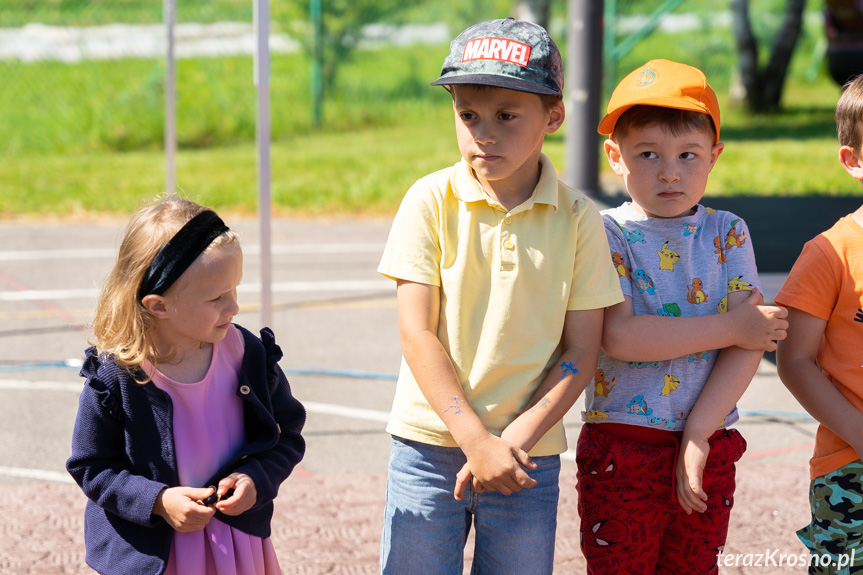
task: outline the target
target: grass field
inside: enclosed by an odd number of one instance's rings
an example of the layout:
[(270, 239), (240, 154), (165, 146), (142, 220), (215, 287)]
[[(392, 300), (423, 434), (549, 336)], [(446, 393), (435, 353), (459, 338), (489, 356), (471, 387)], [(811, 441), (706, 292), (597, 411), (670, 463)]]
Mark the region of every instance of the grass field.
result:
[[(437, 76), (446, 45), (363, 50), (341, 68), (335, 89), (325, 104), (325, 125), (315, 129), (311, 124), (310, 63), (304, 54), (274, 55), (272, 62), (272, 189), (276, 212), (314, 214), (373, 214), (393, 212), (408, 185), (424, 174), (451, 164), (458, 160), (448, 94), (427, 84)], [(43, 214), (125, 213), (162, 190), (164, 178), (162, 103), (164, 63), (156, 59), (70, 63), (0, 61), (0, 102), (0, 124), (5, 128), (0, 144), (0, 217)], [(822, 72), (810, 80), (806, 73), (818, 64), (816, 46), (821, 30), (811, 20), (795, 55), (780, 114), (754, 117), (729, 100), (736, 62), (729, 30), (704, 23), (704, 28), (685, 34), (653, 33), (617, 65), (618, 78), (650, 58), (665, 57), (702, 66), (720, 96), (723, 112), (722, 138), (727, 147), (709, 182), (708, 194), (861, 194), (860, 186), (846, 175), (836, 160), (836, 141), (832, 113), (840, 89)], [(224, 209), (248, 214), (256, 210), (255, 109), (251, 57), (235, 57), (182, 59), (178, 64), (178, 185), (194, 198)], [(562, 132), (547, 139), (546, 150), (560, 171), (566, 171)], [(49, 0), (31, 4), (63, 20), (77, 3)], [(208, 4), (216, 17), (239, 14), (244, 3), (222, 0)], [(129, 0), (106, 4), (133, 15), (152, 8), (150, 2)], [(16, 21), (7, 10), (0, 10), (0, 25)], [(595, 129), (568, 123), (563, 129)]]

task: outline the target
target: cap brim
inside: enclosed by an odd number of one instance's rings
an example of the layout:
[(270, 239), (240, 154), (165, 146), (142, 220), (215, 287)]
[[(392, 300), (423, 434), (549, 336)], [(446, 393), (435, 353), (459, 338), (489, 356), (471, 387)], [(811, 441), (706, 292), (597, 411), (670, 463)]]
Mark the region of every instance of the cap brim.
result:
[(532, 82), (520, 79), (497, 75), (479, 74), (462, 74), (442, 77), (435, 81), (429, 84), (433, 86), (443, 86), (459, 84), (465, 84), (484, 85), (504, 88), (531, 93), (549, 95), (559, 95), (561, 91)]
[[(665, 97), (650, 98), (617, 108), (612, 112), (607, 114), (599, 123), (597, 130), (599, 134), (608, 135), (612, 134), (617, 121), (622, 114), (632, 107), (639, 105), (653, 106), (685, 110), (694, 111), (710, 115), (709, 111), (704, 108), (684, 99)], [(717, 124), (716, 119), (711, 116), (716, 132), (716, 138), (717, 142), (719, 138), (719, 127)]]

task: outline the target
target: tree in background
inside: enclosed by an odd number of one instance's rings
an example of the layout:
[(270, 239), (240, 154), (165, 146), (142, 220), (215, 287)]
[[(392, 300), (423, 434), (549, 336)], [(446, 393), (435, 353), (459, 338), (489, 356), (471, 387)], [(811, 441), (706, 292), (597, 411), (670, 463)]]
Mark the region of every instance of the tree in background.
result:
[(761, 67), (759, 63), (759, 54), (761, 47), (753, 31), (750, 18), (750, 0), (731, 0), (734, 33), (738, 51), (740, 78), (744, 92), (743, 99), (748, 108), (754, 112), (769, 112), (778, 110), (791, 59), (801, 30), (805, 0), (787, 0), (781, 26), (776, 33), (766, 66)]
[[(551, 0), (473, 0), (469, 2), (458, 0), (431, 1), (427, 0), (281, 0), (271, 4), (271, 21), (298, 42), (313, 63), (318, 78), (313, 78), (313, 113), (315, 125), (321, 122), (321, 103), (332, 96), (340, 67), (353, 59), (364, 38), (364, 30), (371, 24), (397, 25), (407, 23), (426, 23), (446, 22), (452, 31), (460, 31), (468, 26), (484, 20), (506, 17), (520, 4), (541, 6), (532, 11), (548, 23)], [(317, 26), (312, 14), (319, 14)]]
[(402, 23), (402, 17), (406, 11), (421, 4), (424, 0), (319, 0), (321, 25), (317, 32), (310, 18), (310, 3), (315, 0), (287, 0), (273, 4), (272, 19), (280, 24), (291, 37), (299, 41), (304, 51), (321, 64), (321, 77), (324, 99), (331, 93), (340, 66), (352, 58), (363, 37), (363, 30), (366, 25), (380, 23)]

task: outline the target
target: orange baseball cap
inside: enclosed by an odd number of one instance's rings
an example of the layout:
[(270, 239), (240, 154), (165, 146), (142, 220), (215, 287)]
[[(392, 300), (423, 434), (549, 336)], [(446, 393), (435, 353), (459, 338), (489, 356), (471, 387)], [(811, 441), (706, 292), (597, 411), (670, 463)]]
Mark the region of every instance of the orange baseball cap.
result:
[(612, 134), (618, 118), (628, 109), (637, 105), (649, 105), (701, 112), (709, 115), (713, 121), (716, 133), (715, 142), (719, 143), (720, 119), (720, 111), (716, 95), (703, 73), (695, 67), (663, 59), (656, 59), (648, 62), (625, 77), (617, 86), (611, 96), (607, 108), (607, 113), (598, 125), (598, 133), (608, 135)]

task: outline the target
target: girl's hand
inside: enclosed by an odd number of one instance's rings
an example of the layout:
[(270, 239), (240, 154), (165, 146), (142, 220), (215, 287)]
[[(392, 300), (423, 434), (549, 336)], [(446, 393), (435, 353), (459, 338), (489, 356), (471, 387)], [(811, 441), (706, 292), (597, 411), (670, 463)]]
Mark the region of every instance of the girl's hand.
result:
[(203, 499), (212, 494), (212, 489), (208, 488), (174, 487), (162, 490), (157, 497), (153, 509), (153, 514), (162, 517), (176, 532), (193, 532), (204, 528), (208, 523), (215, 513), (215, 509), (199, 504), (197, 500)]
[(226, 515), (233, 516), (239, 515), (252, 508), (257, 500), (257, 491), (254, 482), (248, 475), (241, 473), (234, 473), (220, 480), (217, 490), (220, 495), (224, 496), (230, 489), (234, 490), (233, 494), (229, 497), (222, 499), (214, 505), (215, 509)]

